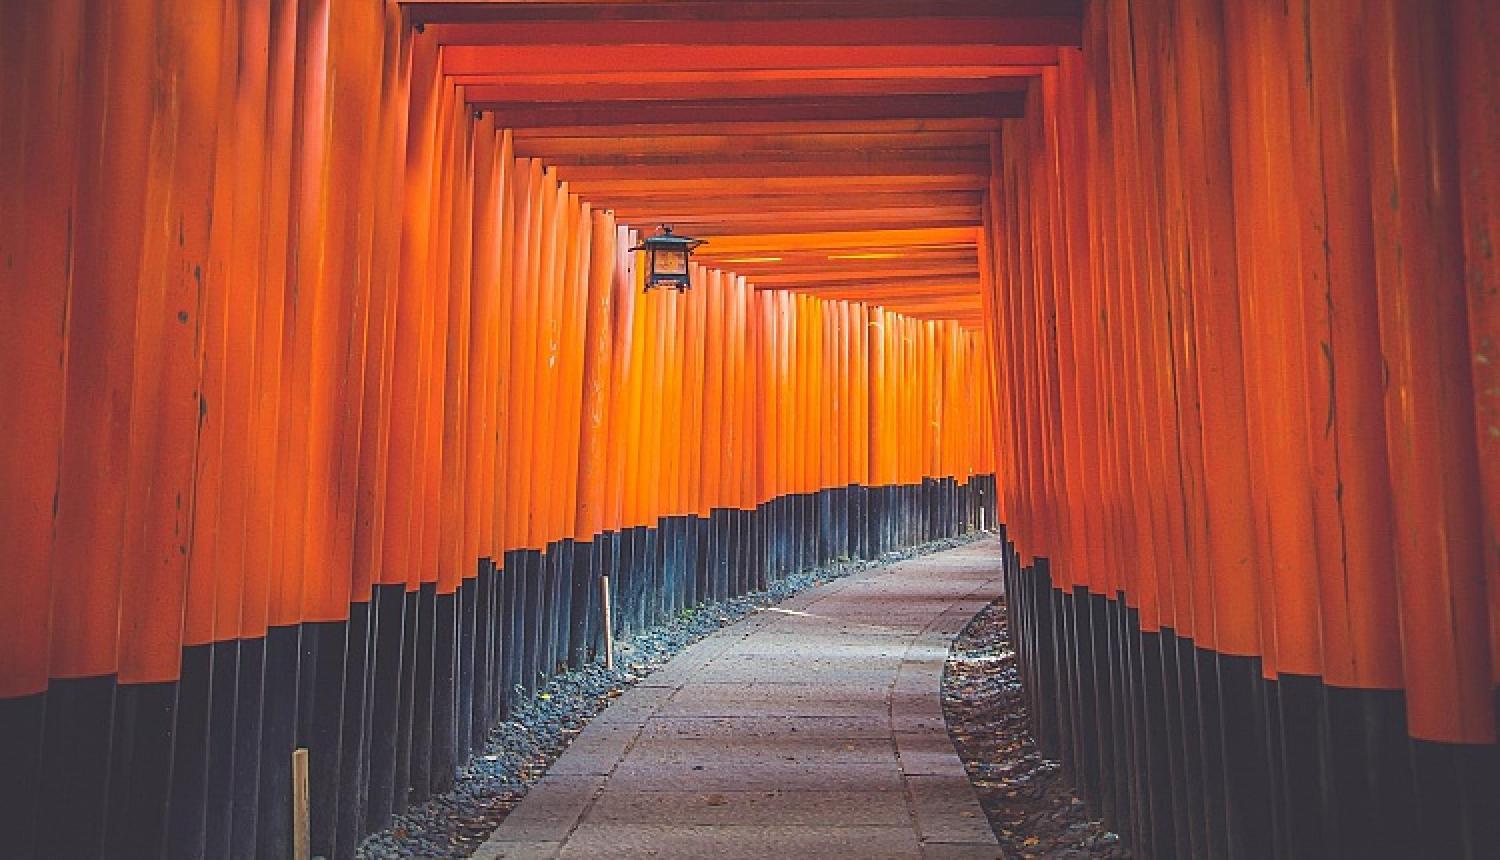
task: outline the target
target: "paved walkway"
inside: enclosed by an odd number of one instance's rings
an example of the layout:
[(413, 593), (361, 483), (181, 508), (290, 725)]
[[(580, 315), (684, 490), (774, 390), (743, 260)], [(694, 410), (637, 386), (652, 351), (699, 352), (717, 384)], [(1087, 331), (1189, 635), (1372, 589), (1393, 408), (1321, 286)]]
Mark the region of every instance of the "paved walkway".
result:
[(621, 697), (591, 722), (474, 857), (478, 860), (549, 858), (779, 858), (990, 860), (1002, 856), (946, 732), (940, 701), (940, 680), (950, 640), (1000, 590), (998, 542), (988, 540), (891, 566), (876, 568), (810, 590), (696, 643)]

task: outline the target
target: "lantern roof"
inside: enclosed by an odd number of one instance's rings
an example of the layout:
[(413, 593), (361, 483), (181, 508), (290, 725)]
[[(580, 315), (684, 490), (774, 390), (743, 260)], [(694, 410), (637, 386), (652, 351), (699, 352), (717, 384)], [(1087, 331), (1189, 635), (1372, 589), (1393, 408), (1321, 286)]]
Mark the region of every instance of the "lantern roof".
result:
[(684, 250), (690, 252), (700, 246), (707, 243), (707, 240), (699, 239), (675, 234), (671, 225), (662, 225), (657, 234), (643, 238), (640, 244), (630, 250)]

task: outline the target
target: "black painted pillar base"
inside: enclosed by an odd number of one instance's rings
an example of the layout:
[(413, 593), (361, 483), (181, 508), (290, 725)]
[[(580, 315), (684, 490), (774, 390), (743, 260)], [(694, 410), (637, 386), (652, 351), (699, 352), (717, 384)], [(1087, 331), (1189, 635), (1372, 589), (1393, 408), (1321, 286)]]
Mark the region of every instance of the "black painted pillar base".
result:
[(435, 617), (432, 691), (426, 779), (413, 778), (413, 802), (419, 802), (453, 789), (457, 764), (468, 756), (466, 739), (460, 751), (459, 710), (472, 714), (472, 695), (475, 686), (472, 657), (472, 636), (461, 642), (462, 600), (462, 581), (457, 591), (435, 594), (433, 601)]
[(571, 593), (569, 604), (567, 664), (569, 669), (579, 669), (587, 663), (589, 658), (589, 618), (597, 612), (596, 601), (593, 596), (597, 591), (594, 581), (597, 559), (596, 544), (591, 541), (573, 545), (572, 562), (568, 585)]
[(522, 555), (522, 574), (521, 617), (522, 637), (521, 672), (517, 680), (520, 687), (529, 695), (537, 690), (543, 661), (544, 633), (544, 566), (542, 552), (528, 549)]
[(432, 597), (436, 585), (422, 582), (418, 587), (405, 593), (405, 627), (403, 665), (400, 676), (400, 702), (398, 711), (396, 761), (393, 787), (392, 810), (396, 815), (404, 812), (412, 802), (411, 789), (414, 770), (425, 778), (428, 772), (428, 736), (433, 679), (434, 641), (432, 629), (434, 616)]
[(500, 603), (500, 656), (501, 676), (500, 685), (501, 717), (508, 717), (514, 706), (521, 673), (521, 663), (523, 648), (521, 603), (524, 595), (523, 575), (524, 555), (521, 550), (510, 550), (504, 553), (498, 590)]
[(631, 635), (649, 627), (650, 612), (649, 607), (650, 588), (653, 577), (653, 569), (656, 559), (656, 549), (655, 530), (642, 526), (632, 528), (632, 550), (630, 560), (628, 607), (629, 605), (628, 631)]
[(42, 741), (47, 695), (41, 692), (30, 695), (0, 700), (0, 775), (0, 818), (0, 833), (7, 833), (7, 848), (20, 860), (33, 860), (37, 855), (35, 827), (40, 808), (41, 797), (35, 788), (39, 785), (43, 746)]
[(205, 852), (207, 856), (224, 857), (230, 854), (232, 839), (232, 824), (235, 765), (234, 761), (239, 661), (239, 641), (217, 642), (209, 646), (212, 653), (212, 678), (210, 690), (210, 710), (206, 803)]
[(1335, 822), (1334, 811), (1323, 804), (1328, 791), (1322, 782), (1330, 764), (1324, 742), (1327, 735), (1327, 715), (1321, 678), (1283, 673), (1275, 683), (1277, 708), (1273, 715), (1281, 741), (1280, 759), (1276, 762), (1279, 778), (1277, 811), (1280, 817), (1283, 842), (1278, 848), (1284, 856), (1309, 860), (1331, 857), (1336, 849), (1337, 839), (1332, 826)]
[[(116, 688), (105, 852), (104, 857), (163, 857), (167, 839), (167, 799), (171, 786), (171, 754), (177, 706), (178, 684), (170, 682), (120, 685)], [(15, 780), (16, 788), (24, 788), (20, 773), (10, 770), (0, 754), (0, 786)], [(5, 703), (0, 701), (0, 732), (12, 729), (4, 717)], [(25, 803), (9, 797), (7, 789), (0, 789), (0, 803), (19, 802), (24, 810)], [(28, 857), (27, 839), (22, 838), (15, 856)]]
[(406, 623), (405, 603), (406, 589), (404, 584), (383, 584), (373, 588), (373, 685), (370, 691), (371, 713), (369, 731), (368, 795), (362, 832), (383, 829), (390, 820), (396, 781), (397, 738), (400, 704), (400, 692)]
[[(349, 622), (311, 622), (295, 627), (272, 627), (267, 634), (260, 815), (267, 819), (260, 827), (265, 845), (257, 850), (258, 857), (284, 856), (292, 847), (280, 834), (290, 835), (292, 814), (290, 758), (299, 741), (296, 727), (305, 714), (310, 733), (302, 739), (309, 752), (310, 834), (314, 845), (332, 848), (336, 842), (341, 792), (346, 707), (354, 707), (348, 696), (349, 647), (363, 647), (363, 639), (351, 645)], [(311, 688), (310, 698), (302, 700), (300, 690)], [(302, 683), (304, 674), (312, 684)]]
[[(348, 628), (348, 646), (345, 653), (344, 686), (344, 703), (339, 761), (339, 794), (334, 831), (331, 841), (327, 845), (314, 840), (313, 850), (337, 860), (352, 858), (366, 819), (366, 791), (371, 738), (370, 723), (375, 662), (374, 615), (372, 601), (352, 604)], [(277, 671), (268, 660), (268, 678), (274, 678)]]

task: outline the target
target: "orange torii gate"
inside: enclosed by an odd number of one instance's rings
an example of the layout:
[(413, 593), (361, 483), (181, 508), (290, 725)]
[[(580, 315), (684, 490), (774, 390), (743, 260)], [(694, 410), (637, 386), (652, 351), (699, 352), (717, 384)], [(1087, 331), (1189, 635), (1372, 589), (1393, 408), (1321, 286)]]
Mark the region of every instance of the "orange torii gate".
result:
[[(1487, 856), (1500, 841), (1500, 466), (1495, 373), (1497, 14), (1486, 0), (911, 2), (456, 3), (420, 0), (10, 0), (0, 44), (0, 830), (15, 856), (285, 856), (291, 839), (290, 750), (310, 750), (313, 850), (341, 858), (403, 808), (441, 790), (517, 695), (599, 655), (603, 576), (623, 633), (841, 556), (872, 556), (934, 536), (1004, 523), (1011, 616), (1038, 743), (1067, 766), (1086, 801), (1143, 856)], [(636, 239), (663, 221), (714, 239), (696, 258), (692, 292), (643, 291)]]

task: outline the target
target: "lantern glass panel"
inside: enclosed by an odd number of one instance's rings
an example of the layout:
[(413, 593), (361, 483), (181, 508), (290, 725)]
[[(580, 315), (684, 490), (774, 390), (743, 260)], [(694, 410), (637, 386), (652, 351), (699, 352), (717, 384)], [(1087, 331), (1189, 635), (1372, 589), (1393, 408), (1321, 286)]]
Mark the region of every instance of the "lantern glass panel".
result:
[(653, 272), (657, 274), (670, 275), (686, 275), (688, 271), (688, 253), (686, 249), (659, 249), (654, 251)]

